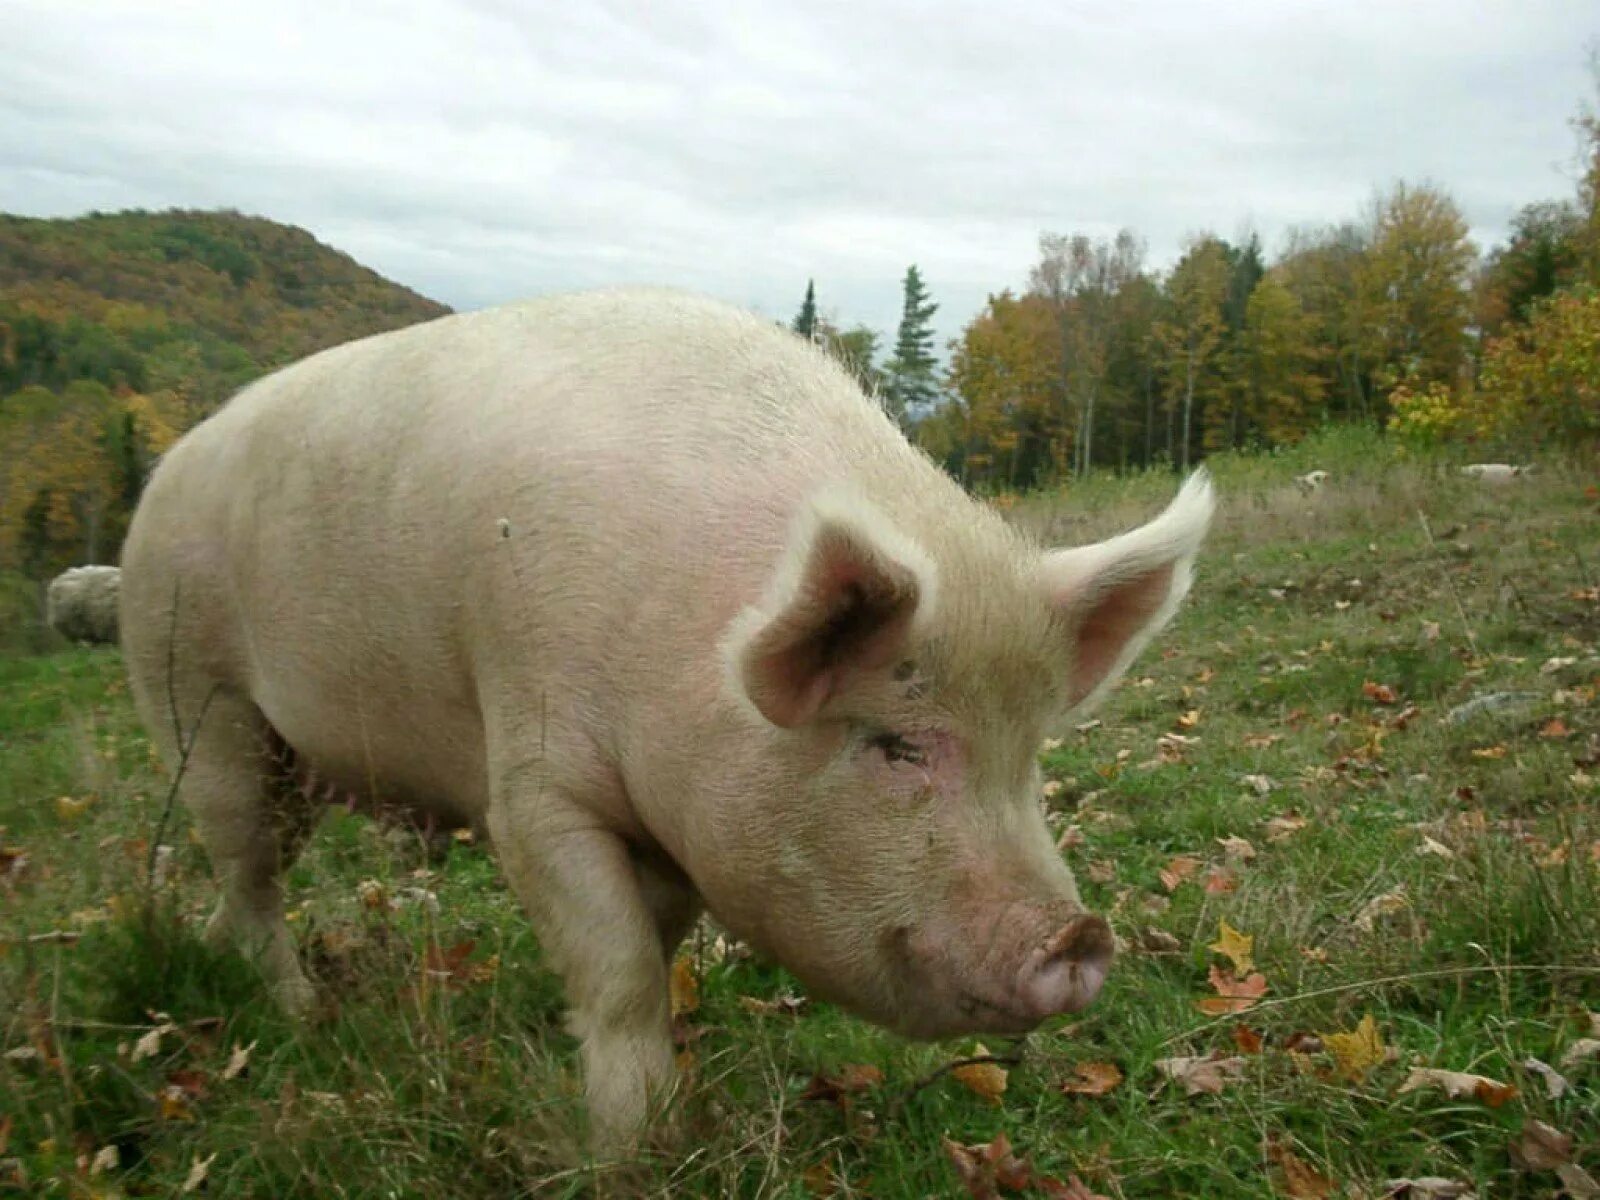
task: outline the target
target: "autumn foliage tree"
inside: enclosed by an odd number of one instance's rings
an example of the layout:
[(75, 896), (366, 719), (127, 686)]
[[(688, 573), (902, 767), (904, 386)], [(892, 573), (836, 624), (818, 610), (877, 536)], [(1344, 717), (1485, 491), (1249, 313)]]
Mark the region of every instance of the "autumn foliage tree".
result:
[(1062, 346), (1056, 314), (1048, 300), (1034, 293), (1019, 297), (1004, 291), (992, 297), (954, 345), (949, 382), (955, 399), (923, 422), (918, 432), (924, 447), (958, 477), (974, 485), (1030, 486), (1058, 471), (1070, 452), (1070, 435), (1062, 414)]

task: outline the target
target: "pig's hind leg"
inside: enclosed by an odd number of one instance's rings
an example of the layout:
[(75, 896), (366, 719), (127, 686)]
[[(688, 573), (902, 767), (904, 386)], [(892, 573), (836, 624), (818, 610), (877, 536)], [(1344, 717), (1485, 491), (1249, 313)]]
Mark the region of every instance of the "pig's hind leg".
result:
[(281, 876), (297, 856), (316, 823), (319, 807), (293, 782), (291, 753), (256, 707), (242, 697), (218, 691), (193, 732), (180, 789), (211, 862), (221, 893), (204, 935), (214, 945), (230, 942), (260, 967), (281, 1007), (294, 1014), (304, 1014), (314, 1001), (314, 990), (301, 967), (293, 937), (284, 918)]

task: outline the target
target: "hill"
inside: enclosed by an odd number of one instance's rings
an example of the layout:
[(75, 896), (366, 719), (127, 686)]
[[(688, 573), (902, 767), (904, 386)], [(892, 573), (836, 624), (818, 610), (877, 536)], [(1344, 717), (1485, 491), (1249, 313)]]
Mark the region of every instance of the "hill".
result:
[(213, 410), (241, 385), (275, 367), (338, 343), (440, 316), (451, 310), (372, 271), (298, 228), (236, 212), (134, 211), (55, 221), (0, 215), (0, 481), (0, 570), (22, 570), (37, 577), (76, 561), (110, 560), (149, 463), (177, 434)]

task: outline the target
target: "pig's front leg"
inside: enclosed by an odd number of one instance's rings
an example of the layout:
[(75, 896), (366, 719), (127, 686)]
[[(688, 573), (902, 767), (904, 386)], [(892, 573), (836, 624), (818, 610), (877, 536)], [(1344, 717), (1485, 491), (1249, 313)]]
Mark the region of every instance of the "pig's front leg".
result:
[(625, 1154), (636, 1147), (642, 1133), (671, 1096), (676, 1081), (666, 967), (656, 921), (641, 892), (639, 878), (624, 842), (575, 802), (544, 787), (519, 787), (503, 781), (488, 817), (491, 835), (509, 881), (534, 923), (544, 949), (564, 981), (573, 1034), (580, 1037), (593, 1145), (596, 1153)]

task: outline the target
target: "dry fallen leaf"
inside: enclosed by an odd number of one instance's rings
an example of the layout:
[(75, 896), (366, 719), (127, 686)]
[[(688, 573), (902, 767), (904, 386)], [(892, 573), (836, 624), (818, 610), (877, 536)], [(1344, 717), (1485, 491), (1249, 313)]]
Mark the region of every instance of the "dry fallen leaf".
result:
[(965, 1145), (944, 1137), (943, 1142), (946, 1153), (968, 1193), (975, 1200), (995, 1200), (1001, 1190), (1016, 1192), (1029, 1187), (1032, 1182), (1032, 1170), (1029, 1163), (1013, 1154), (1008, 1136), (1000, 1131), (990, 1143)]
[(1507, 752), (1505, 745), (1501, 744), (1485, 747), (1480, 747), (1471, 749), (1471, 755), (1476, 758), (1491, 760), (1503, 759)]
[(1200, 723), (1202, 715), (1200, 709), (1193, 709), (1182, 714), (1176, 719), (1176, 723), (1179, 728), (1186, 730), (1192, 729)]
[(1292, 811), (1273, 817), (1264, 822), (1268, 842), (1280, 842), (1292, 836), (1306, 826), (1307, 821), (1296, 812)]
[(1258, 1032), (1243, 1024), (1236, 1024), (1232, 1031), (1232, 1039), (1237, 1049), (1244, 1055), (1257, 1055), (1261, 1053), (1264, 1043), (1262, 1035)]
[(1105, 1095), (1116, 1088), (1124, 1079), (1123, 1073), (1115, 1064), (1107, 1062), (1078, 1063), (1074, 1068), (1075, 1078), (1062, 1083), (1059, 1088), (1063, 1093), (1091, 1096)]
[[(958, 1081), (974, 1093), (989, 1102), (998, 1105), (1007, 1087), (1008, 1071), (1000, 1063), (971, 1063), (954, 1069), (951, 1073)], [(991, 1053), (981, 1043), (975, 1047), (973, 1057), (987, 1056)]]
[(1366, 680), (1363, 684), (1362, 690), (1365, 697), (1381, 705), (1392, 705), (1396, 703), (1398, 698), (1396, 693), (1392, 687)]
[(807, 1002), (806, 997), (785, 991), (770, 1000), (752, 996), (739, 996), (739, 1003), (745, 1010), (757, 1015), (776, 1015), (797, 1016), (805, 1009)]
[(145, 1033), (134, 1044), (130, 1058), (133, 1063), (153, 1056), (159, 1053), (162, 1036), (177, 1029), (175, 1025), (168, 1023), (163, 1023)]
[(1255, 858), (1257, 853), (1252, 843), (1246, 839), (1233, 834), (1227, 837), (1215, 839), (1223, 849), (1225, 857), (1229, 860), (1242, 863), (1247, 862)]
[(1372, 1067), (1384, 1061), (1387, 1051), (1371, 1013), (1364, 1015), (1353, 1032), (1323, 1034), (1321, 1038), (1323, 1048), (1335, 1059), (1336, 1076), (1344, 1081), (1361, 1082)]
[(840, 1068), (838, 1074), (832, 1076), (820, 1073), (813, 1076), (806, 1090), (800, 1098), (802, 1102), (819, 1100), (843, 1105), (846, 1097), (873, 1089), (883, 1082), (883, 1073), (878, 1067), (867, 1064), (846, 1064)]
[(1549, 1098), (1557, 1101), (1566, 1093), (1570, 1086), (1569, 1081), (1554, 1068), (1535, 1057), (1530, 1057), (1523, 1061), (1523, 1068), (1540, 1076), (1545, 1082)]
[(1219, 920), (1219, 939), (1206, 948), (1231, 960), (1236, 973), (1247, 974), (1254, 968), (1253, 955), (1253, 935), (1245, 934), (1235, 929), (1225, 920)]
[(1402, 911), (1409, 907), (1409, 899), (1403, 883), (1391, 891), (1373, 898), (1364, 905), (1354, 919), (1355, 926), (1365, 932), (1372, 932), (1375, 923), (1380, 917)]
[(89, 1168), (89, 1175), (93, 1177), (100, 1174), (116, 1170), (120, 1162), (120, 1154), (117, 1146), (113, 1143), (105, 1146), (98, 1150), (91, 1160)]
[(238, 1077), (247, 1069), (251, 1054), (258, 1043), (254, 1040), (247, 1046), (242, 1046), (235, 1044), (221, 1076), (224, 1081), (231, 1080)]
[(1587, 1037), (1576, 1040), (1563, 1054), (1559, 1061), (1561, 1069), (1568, 1070), (1600, 1057), (1600, 1037)]
[(1426, 1088), (1437, 1088), (1453, 1099), (1474, 1099), (1496, 1109), (1519, 1093), (1516, 1087), (1480, 1075), (1429, 1068), (1414, 1068), (1397, 1091), (1401, 1094)]
[(839, 1191), (840, 1182), (831, 1162), (825, 1158), (802, 1171), (802, 1181), (810, 1195), (820, 1197), (832, 1197)]
[(1382, 1200), (1475, 1200), (1476, 1195), (1467, 1183), (1439, 1177), (1394, 1178), (1385, 1182)]
[(693, 1013), (699, 1008), (699, 987), (692, 960), (687, 956), (680, 956), (674, 961), (669, 982), (670, 1003), (672, 1016), (677, 1017)]
[(1561, 1165), (1572, 1161), (1574, 1142), (1573, 1137), (1535, 1119), (1530, 1118), (1525, 1121), (1519, 1134), (1509, 1145), (1510, 1157), (1517, 1166), (1526, 1170), (1553, 1170)]
[(1154, 1065), (1163, 1076), (1183, 1087), (1187, 1095), (1219, 1094), (1228, 1083), (1243, 1078), (1247, 1064), (1243, 1057), (1228, 1057), (1193, 1056), (1170, 1058), (1156, 1061)]
[(1140, 948), (1149, 953), (1176, 953), (1181, 951), (1182, 943), (1176, 936), (1167, 931), (1153, 927), (1147, 927), (1142, 930), (1139, 940)]
[(1202, 889), (1209, 895), (1217, 895), (1230, 894), (1239, 888), (1239, 880), (1237, 874), (1231, 868), (1223, 867), (1216, 867), (1207, 872)]
[(1108, 1200), (1103, 1195), (1094, 1192), (1076, 1175), (1070, 1175), (1065, 1182), (1051, 1177), (1037, 1176), (1034, 1180), (1034, 1187), (1049, 1200)]
[(217, 1152), (204, 1159), (200, 1159), (197, 1154), (193, 1159), (191, 1168), (181, 1189), (181, 1194), (185, 1195), (194, 1193), (205, 1184), (210, 1167), (217, 1157)]
[(1317, 1171), (1282, 1144), (1274, 1141), (1268, 1143), (1267, 1155), (1277, 1166), (1282, 1175), (1284, 1194), (1294, 1200), (1324, 1200), (1333, 1194), (1334, 1185), (1331, 1179)]
[(1243, 1012), (1252, 1007), (1269, 988), (1264, 976), (1258, 972), (1250, 974), (1243, 979), (1237, 978), (1231, 970), (1225, 973), (1219, 967), (1212, 965), (1208, 978), (1217, 995), (1196, 1000), (1196, 1006), (1201, 1012), (1214, 1016)]
[(1570, 737), (1572, 731), (1561, 718), (1555, 717), (1546, 722), (1539, 731), (1539, 737), (1547, 739), (1564, 739)]
[(1431, 855), (1447, 860), (1455, 859), (1455, 853), (1449, 847), (1427, 835), (1423, 835), (1421, 844), (1417, 849), (1418, 855)]
[(93, 804), (94, 797), (76, 798), (68, 796), (61, 796), (54, 802), (58, 816), (64, 822), (74, 822), (81, 818)]
[(1159, 878), (1168, 892), (1174, 891), (1182, 882), (1195, 874), (1203, 863), (1197, 858), (1185, 854), (1173, 857), (1166, 866), (1159, 871)]

